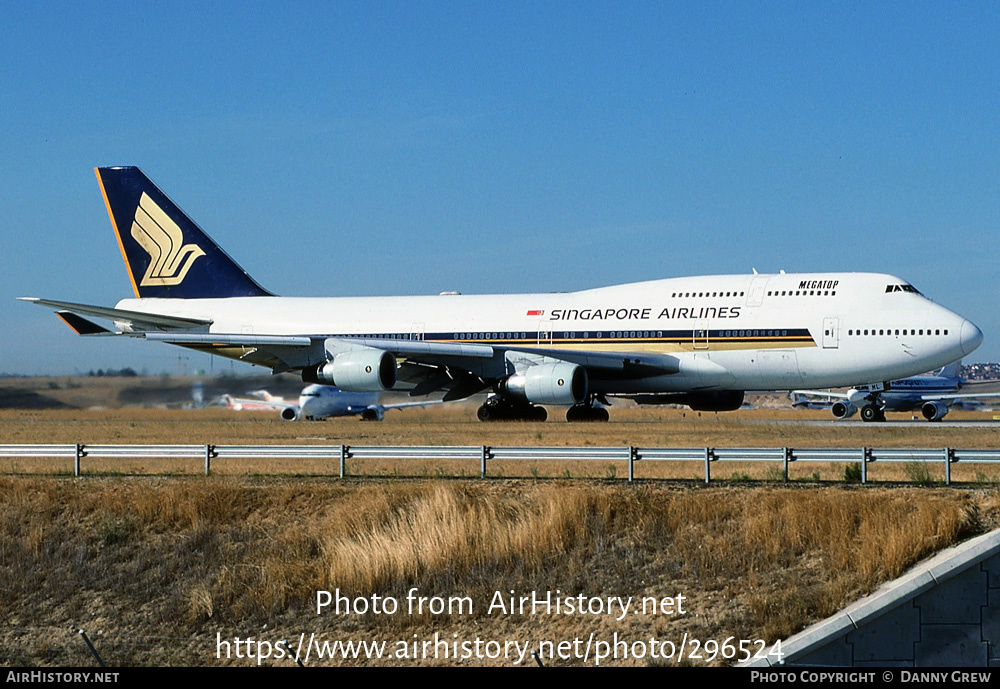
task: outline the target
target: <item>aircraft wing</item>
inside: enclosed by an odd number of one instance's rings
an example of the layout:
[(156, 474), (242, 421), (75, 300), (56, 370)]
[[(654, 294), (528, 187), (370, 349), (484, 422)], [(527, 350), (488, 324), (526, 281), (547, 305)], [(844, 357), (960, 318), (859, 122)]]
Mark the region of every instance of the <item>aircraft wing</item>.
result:
[(1000, 392), (996, 393), (971, 393), (949, 394), (933, 394), (921, 395), (921, 399), (925, 401), (946, 400), (972, 399), (1000, 397)]
[[(356, 349), (376, 349), (391, 352), (399, 362), (398, 381), (415, 396), (445, 390), (444, 402), (464, 398), (488, 387), (494, 381), (541, 363), (568, 362), (583, 367), (591, 379), (610, 378), (641, 378), (673, 374), (680, 372), (680, 359), (671, 355), (642, 352), (611, 352), (488, 344), (332, 336), (319, 334), (281, 335), (209, 332), (212, 320), (152, 313), (30, 297), (21, 300), (56, 309), (62, 319), (80, 335), (123, 335), (172, 344), (223, 355), (270, 368), (277, 373), (301, 369), (324, 362), (328, 357)], [(84, 316), (111, 320), (117, 329), (112, 331), (90, 321)]]
[(434, 404), (440, 404), (444, 402), (444, 400), (427, 400), (425, 401), (398, 403), (371, 405), (372, 408), (377, 407), (383, 410), (402, 409), (416, 407), (422, 407)]
[(849, 395), (845, 393), (841, 393), (823, 390), (792, 390), (791, 392), (794, 394), (840, 399), (849, 399)]
[(676, 373), (680, 371), (679, 360), (669, 355), (641, 352), (632, 353), (553, 349), (541, 347), (528, 347), (459, 343), (445, 343), (405, 340), (391, 340), (372, 338), (329, 338), (326, 344), (327, 350), (333, 354), (355, 348), (359, 346), (385, 350), (409, 361), (426, 364), (464, 367), (474, 372), (479, 370), (501, 377), (507, 373), (505, 361), (517, 360), (517, 353), (526, 361), (543, 358), (573, 363), (583, 366), (591, 374), (609, 373), (630, 374), (634, 377), (644, 377)]
[(324, 346), (331, 356), (358, 348), (381, 349), (395, 354), (399, 364), (397, 389), (409, 389), (411, 397), (446, 390), (443, 401), (462, 399), (485, 389), (491, 385), (490, 380), (498, 380), (516, 371), (521, 371), (533, 365), (556, 361), (573, 363), (583, 367), (591, 379), (632, 377), (638, 378), (677, 373), (680, 369), (679, 360), (674, 356), (648, 353), (617, 353), (594, 351), (577, 351), (546, 348), (468, 343), (449, 343), (369, 338), (328, 338)]

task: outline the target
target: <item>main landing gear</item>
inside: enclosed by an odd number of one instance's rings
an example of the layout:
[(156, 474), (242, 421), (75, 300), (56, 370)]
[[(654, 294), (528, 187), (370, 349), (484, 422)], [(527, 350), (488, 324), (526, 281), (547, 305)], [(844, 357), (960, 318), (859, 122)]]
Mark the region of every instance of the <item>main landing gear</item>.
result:
[[(544, 422), (547, 418), (547, 413), (544, 407), (525, 402), (517, 401), (501, 395), (493, 394), (478, 408), (477, 415), (480, 421), (525, 421)], [(610, 419), (608, 410), (591, 398), (586, 402), (571, 406), (566, 413), (566, 421), (571, 422), (606, 422)]]
[(867, 401), (860, 409), (860, 413), (861, 419), (865, 422), (883, 422), (886, 420), (884, 408), (884, 404), (880, 399), (880, 394), (876, 392), (864, 397)]
[(544, 407), (526, 403), (514, 402), (499, 395), (491, 395), (480, 407), (477, 412), (478, 419), (483, 422), (492, 421), (527, 421), (544, 422), (547, 418), (547, 413)]

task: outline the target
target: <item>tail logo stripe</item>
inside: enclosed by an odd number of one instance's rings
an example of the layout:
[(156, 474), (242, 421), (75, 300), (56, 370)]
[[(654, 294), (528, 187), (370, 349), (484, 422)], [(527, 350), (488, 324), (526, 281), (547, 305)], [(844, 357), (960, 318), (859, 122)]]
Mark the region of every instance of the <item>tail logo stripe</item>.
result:
[(183, 234), (180, 227), (143, 191), (131, 229), (131, 235), (150, 256), (150, 262), (141, 281), (139, 286), (177, 285), (182, 283), (195, 260), (206, 253), (195, 243), (183, 244)]

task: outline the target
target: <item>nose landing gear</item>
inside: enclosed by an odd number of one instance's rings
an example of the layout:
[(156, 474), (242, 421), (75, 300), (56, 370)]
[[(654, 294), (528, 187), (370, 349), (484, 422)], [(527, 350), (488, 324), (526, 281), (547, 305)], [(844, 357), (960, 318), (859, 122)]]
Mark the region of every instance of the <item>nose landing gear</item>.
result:
[(866, 396), (867, 403), (860, 407), (860, 415), (863, 421), (868, 422), (883, 422), (886, 420), (884, 408), (885, 404), (880, 398), (880, 392), (873, 392)]

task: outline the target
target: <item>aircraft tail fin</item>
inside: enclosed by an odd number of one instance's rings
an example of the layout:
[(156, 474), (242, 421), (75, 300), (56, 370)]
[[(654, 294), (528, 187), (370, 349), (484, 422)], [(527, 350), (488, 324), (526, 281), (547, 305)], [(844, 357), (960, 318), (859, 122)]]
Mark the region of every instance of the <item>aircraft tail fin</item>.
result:
[(942, 368), (937, 374), (939, 377), (959, 378), (962, 360), (959, 360)]
[(137, 298), (215, 298), (245, 296), (271, 296), (232, 259), (193, 221), (185, 214), (137, 167), (108, 167), (95, 170), (135, 293)]

